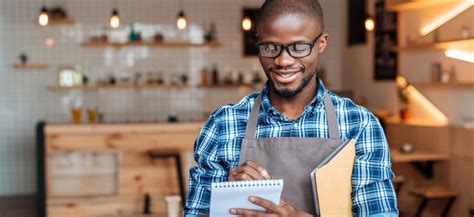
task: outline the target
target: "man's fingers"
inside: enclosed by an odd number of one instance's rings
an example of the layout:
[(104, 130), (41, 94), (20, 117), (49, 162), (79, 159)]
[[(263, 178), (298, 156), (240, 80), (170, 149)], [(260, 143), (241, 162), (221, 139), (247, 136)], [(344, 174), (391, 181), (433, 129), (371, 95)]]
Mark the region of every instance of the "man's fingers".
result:
[(288, 204), (284, 199), (280, 199), (280, 204), (278, 205), (283, 206), (284, 206)]
[(254, 180), (256, 180), (272, 179), (272, 177), (264, 167), (257, 163), (253, 161), (246, 161), (239, 166), (240, 167), (234, 168), (229, 170), (229, 174), (228, 179), (230, 181)]
[(253, 210), (237, 208), (231, 208), (229, 212), (234, 215), (242, 216), (247, 217), (274, 217), (277, 215), (267, 213), (265, 212)]
[(235, 177), (235, 180), (240, 181), (250, 181), (255, 179), (249, 175), (245, 173), (240, 173), (238, 174), (237, 174), (233, 177)]
[(264, 178), (255, 168), (251, 167), (246, 165), (247, 166), (242, 166), (237, 168), (237, 172), (239, 173), (243, 173), (247, 174), (255, 180), (263, 180)]
[(268, 200), (258, 197), (252, 196), (249, 198), (250, 202), (251, 202), (255, 204), (264, 208), (271, 213), (274, 213), (281, 214), (283, 211), (281, 207)]
[(245, 165), (247, 165), (253, 168), (260, 173), (260, 175), (266, 179), (270, 178), (270, 174), (268, 172), (264, 167), (257, 163), (253, 161), (252, 161), (248, 160), (250, 161), (246, 161), (242, 164)]

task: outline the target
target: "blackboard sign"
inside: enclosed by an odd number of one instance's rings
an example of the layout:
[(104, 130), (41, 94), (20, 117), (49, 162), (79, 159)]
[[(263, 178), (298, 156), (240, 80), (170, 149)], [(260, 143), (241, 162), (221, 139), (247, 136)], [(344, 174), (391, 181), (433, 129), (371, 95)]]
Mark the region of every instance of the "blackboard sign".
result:
[(379, 1), (375, 3), (376, 14), (375, 19), (375, 37), (374, 76), (375, 80), (394, 80), (397, 74), (398, 66), (398, 55), (396, 50), (397, 46), (397, 14), (394, 12), (389, 12), (385, 10), (384, 1)]
[(348, 0), (349, 5), (348, 10), (348, 45), (362, 44), (366, 43), (366, 32), (365, 28), (366, 8), (366, 0)]

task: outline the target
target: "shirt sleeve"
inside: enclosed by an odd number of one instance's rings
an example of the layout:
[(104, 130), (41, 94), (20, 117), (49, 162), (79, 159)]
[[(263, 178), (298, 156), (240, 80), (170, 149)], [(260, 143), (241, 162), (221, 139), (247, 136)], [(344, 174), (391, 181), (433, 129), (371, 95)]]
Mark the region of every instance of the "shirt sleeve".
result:
[(391, 167), (390, 153), (384, 132), (378, 120), (371, 113), (364, 127), (360, 132), (356, 144), (356, 158), (354, 164), (352, 179), (352, 199), (353, 203), (352, 210), (354, 216), (397, 216), (398, 214), (396, 194), (395, 194), (391, 180), (394, 176)]
[(189, 185), (189, 191), (183, 212), (184, 216), (195, 216), (209, 213), (210, 199), (210, 187), (212, 182), (222, 182), (227, 180), (227, 170), (224, 164), (220, 163), (218, 159), (219, 131), (219, 127), (217, 122), (215, 113), (210, 116), (210, 118), (203, 127), (195, 142), (194, 151), (194, 156), (197, 166), (190, 168)]

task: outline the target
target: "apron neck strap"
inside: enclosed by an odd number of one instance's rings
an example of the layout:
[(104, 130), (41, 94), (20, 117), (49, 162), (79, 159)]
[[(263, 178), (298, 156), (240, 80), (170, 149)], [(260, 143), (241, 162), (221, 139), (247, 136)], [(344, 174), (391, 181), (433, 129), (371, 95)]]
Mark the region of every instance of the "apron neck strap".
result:
[(246, 128), (245, 134), (245, 138), (255, 138), (256, 136), (256, 129), (258, 122), (258, 114), (260, 110), (261, 100), (261, 94), (258, 94), (257, 98), (256, 98), (250, 114), (249, 117)]
[(324, 95), (324, 103), (327, 116), (329, 133), (329, 137), (333, 139), (339, 139), (339, 132), (338, 123), (334, 106), (327, 92), (325, 92)]
[[(339, 139), (339, 134), (338, 123), (335, 111), (334, 106), (328, 94), (325, 91), (324, 96), (324, 104), (327, 115), (328, 124), (329, 132), (329, 137), (333, 139)], [(258, 122), (258, 115), (260, 110), (261, 100), (261, 94), (259, 94), (255, 100), (254, 104), (250, 113), (246, 128), (245, 134), (245, 138), (256, 138), (256, 129)]]

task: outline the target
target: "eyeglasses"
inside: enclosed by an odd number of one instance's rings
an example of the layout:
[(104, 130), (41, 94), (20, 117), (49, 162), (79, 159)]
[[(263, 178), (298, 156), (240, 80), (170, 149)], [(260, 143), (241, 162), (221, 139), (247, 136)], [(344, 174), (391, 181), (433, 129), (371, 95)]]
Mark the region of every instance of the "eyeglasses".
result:
[(291, 56), (294, 58), (301, 58), (306, 57), (310, 55), (313, 47), (320, 37), (321, 37), (323, 33), (322, 31), (312, 43), (310, 43), (298, 42), (286, 45), (280, 44), (276, 44), (268, 42), (260, 42), (256, 43), (256, 46), (261, 56), (271, 58), (276, 58), (281, 54), (283, 50), (286, 50), (289, 54)]

